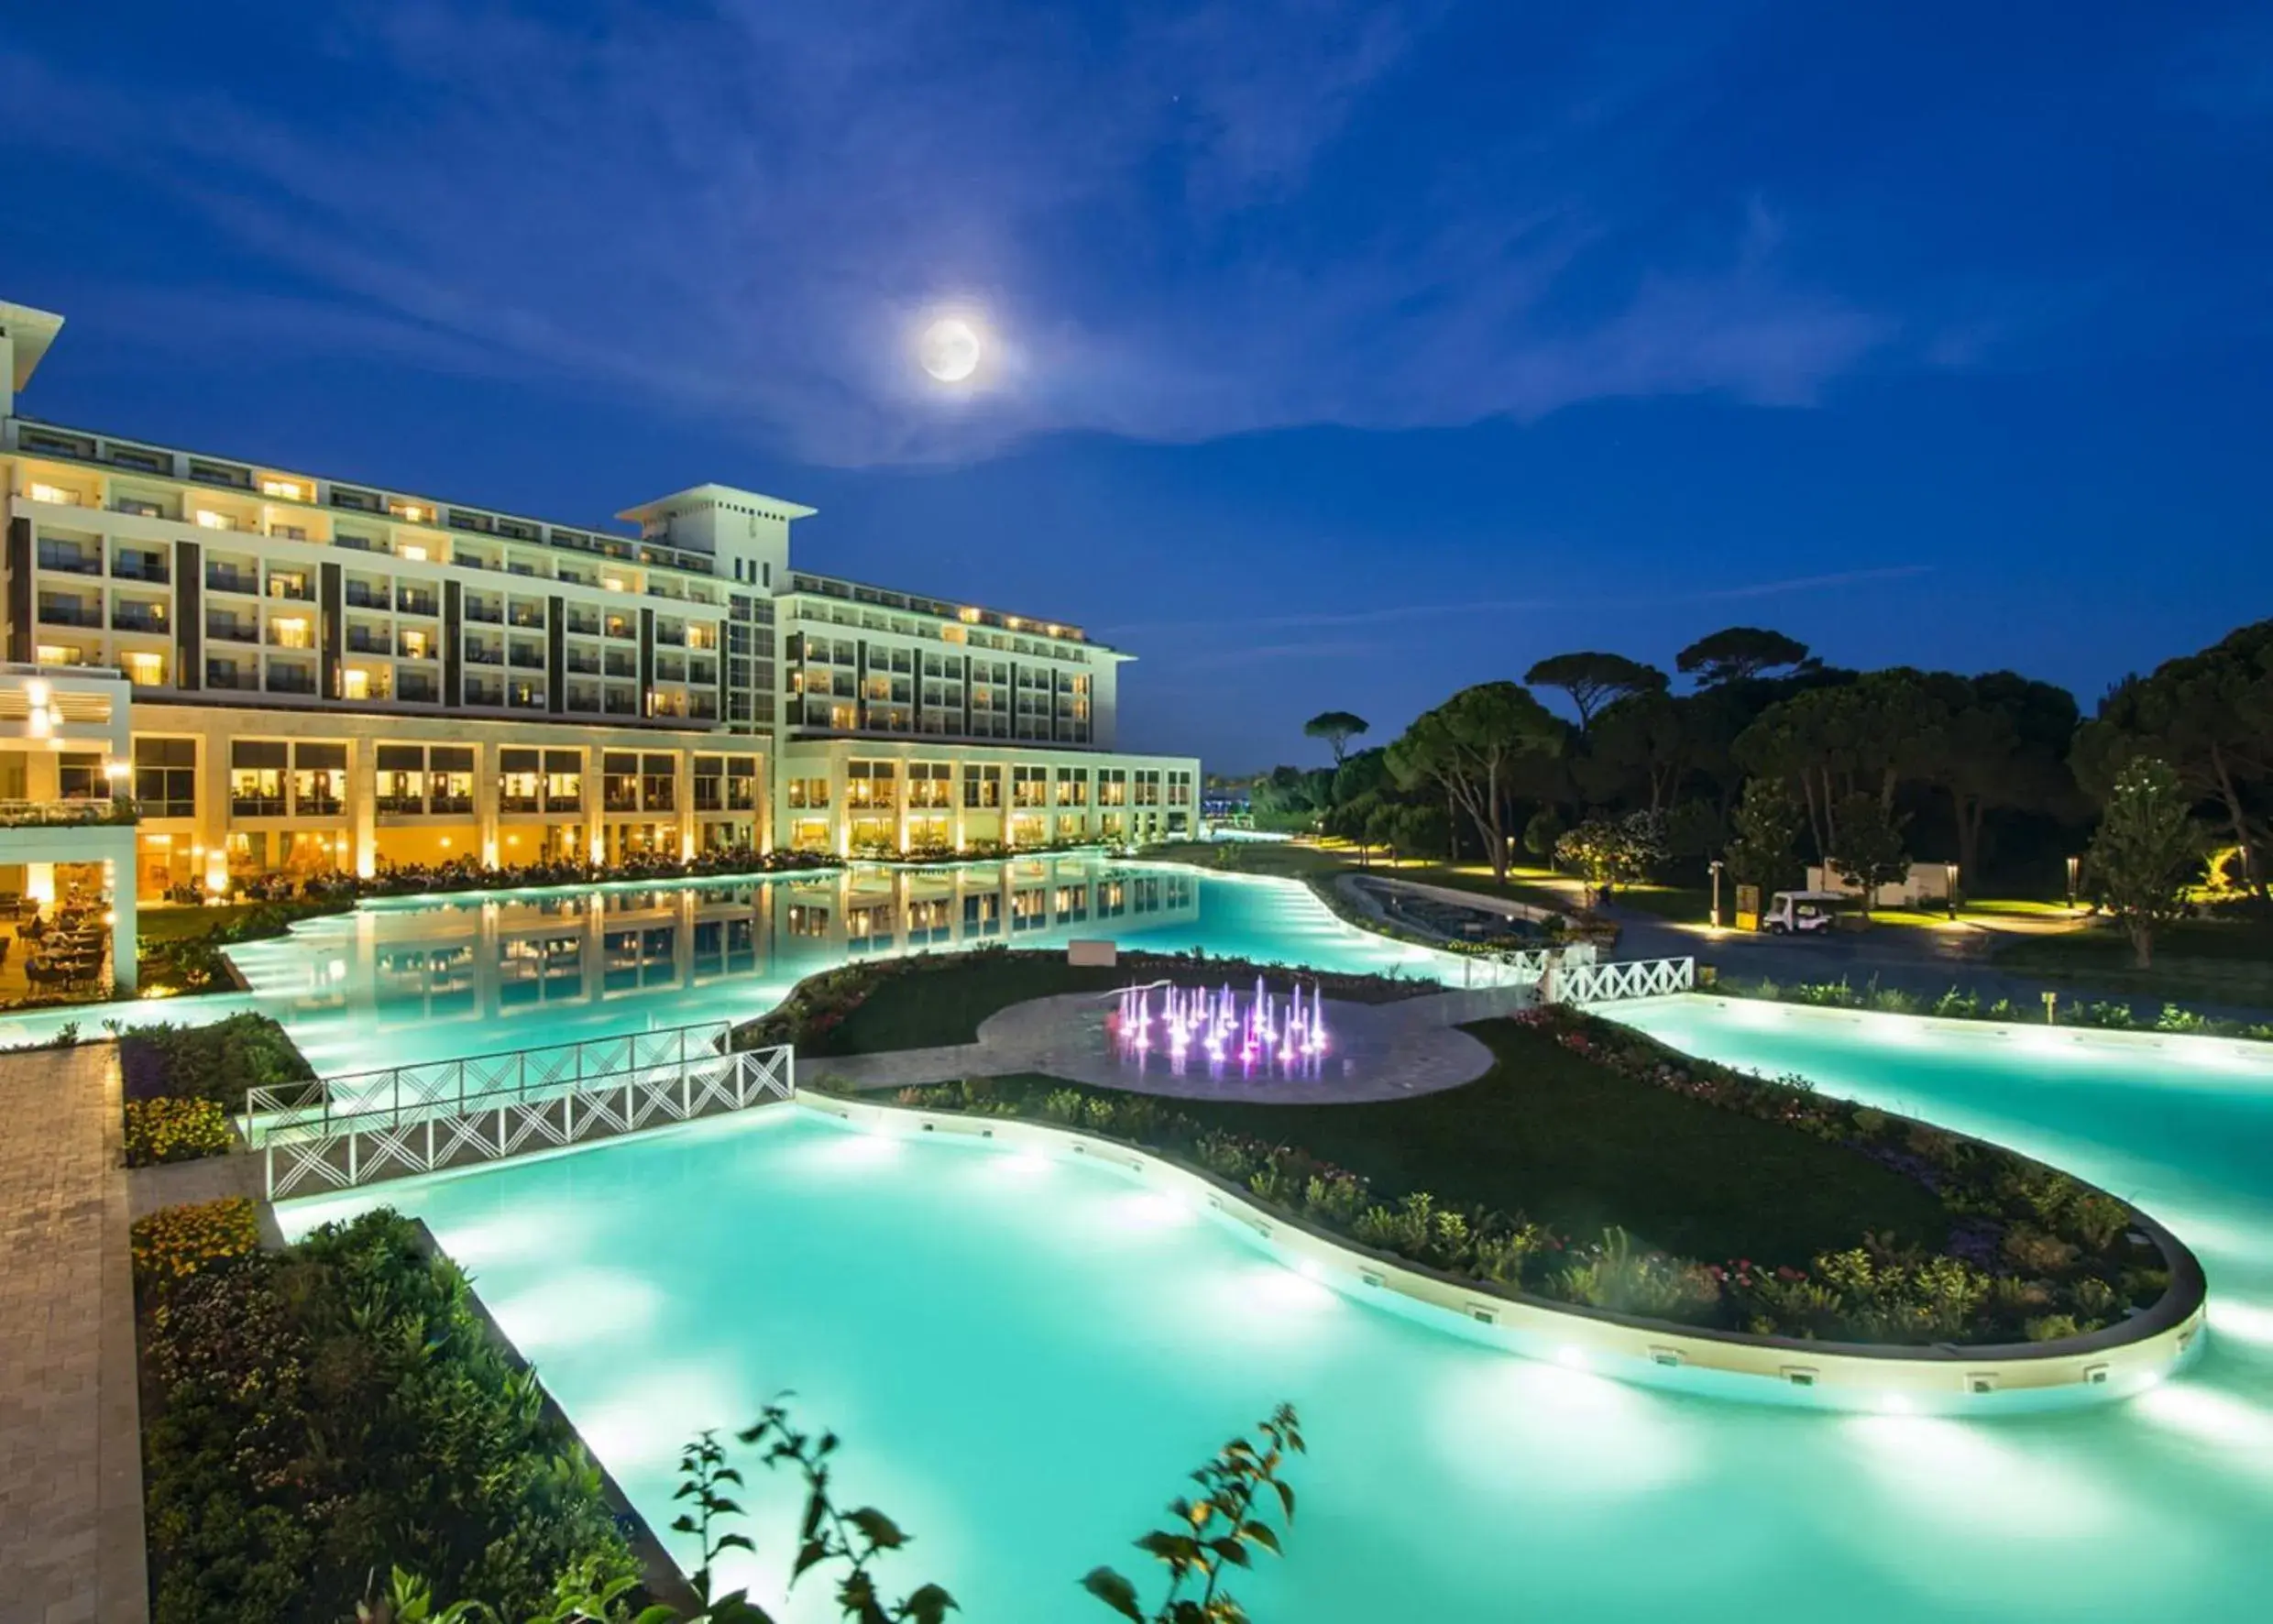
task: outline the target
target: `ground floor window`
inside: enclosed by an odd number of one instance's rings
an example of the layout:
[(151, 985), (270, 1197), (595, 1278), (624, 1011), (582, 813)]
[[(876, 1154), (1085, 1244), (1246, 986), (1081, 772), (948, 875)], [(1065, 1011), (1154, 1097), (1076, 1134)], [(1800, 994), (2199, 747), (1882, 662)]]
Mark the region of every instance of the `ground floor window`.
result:
[(794, 850), (825, 852), (829, 843), (829, 826), (826, 819), (815, 818), (798, 818), (792, 821), (790, 844)]

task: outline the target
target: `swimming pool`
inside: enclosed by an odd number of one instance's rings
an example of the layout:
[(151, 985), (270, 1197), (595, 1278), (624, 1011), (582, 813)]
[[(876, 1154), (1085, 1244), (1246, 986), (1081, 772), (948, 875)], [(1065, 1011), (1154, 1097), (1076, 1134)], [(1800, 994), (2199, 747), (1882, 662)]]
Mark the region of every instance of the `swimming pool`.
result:
[[(2273, 1486), (2273, 1064), (2232, 1046), (2077, 1044), (1680, 999), (1622, 1011), (1634, 1024), (1694, 1051), (1819, 1082), (2041, 1154), (2154, 1210), (2202, 1255), (2213, 1276), (2212, 1345), (2187, 1374), (2125, 1404), (1975, 1421), (1747, 1405), (1626, 1385), (1508, 1355), (1329, 1291), (1103, 1169), (959, 1144), (877, 1139), (785, 1111), (286, 1212), (295, 1228), (380, 1198), (425, 1217), (651, 1520), (666, 1525), (675, 1447), (697, 1426), (735, 1426), (780, 1388), (796, 1388), (801, 1415), (844, 1432), (843, 1490), (886, 1508), (918, 1537), (894, 1577), (947, 1583), (974, 1619), (1015, 1621), (1108, 1617), (1073, 1586), (1098, 1561), (1137, 1571), (1126, 1542), (1150, 1524), (1188, 1468), (1282, 1397), (1301, 1405), (1314, 1453), (1296, 1468), (1302, 1509), (1286, 1563), (1267, 1564), (1240, 1592), (1261, 1619), (1798, 1618), (2017, 1620), (2252, 1616), (2270, 1568), (2262, 1535)], [(785, 1486), (755, 1480), (760, 1584), (779, 1574), (793, 1515)]]
[(280, 1019), (321, 1073), (328, 1074), (762, 1015), (804, 976), (862, 957), (997, 943), (1016, 948), (1060, 948), (1072, 938), (1110, 937), (1128, 948), (1286, 961), (1340, 971), (1445, 980), (1455, 985), (1493, 967), (1360, 930), (1339, 919), (1303, 886), (1272, 880), (1075, 855), (915, 870), (873, 865), (725, 883), (635, 883), (370, 901), (351, 913), (303, 922), (286, 936), (229, 949), (253, 994), (34, 1012), (0, 1020), (0, 1044), (44, 1039), (62, 1022), (206, 1020), (251, 1006)]

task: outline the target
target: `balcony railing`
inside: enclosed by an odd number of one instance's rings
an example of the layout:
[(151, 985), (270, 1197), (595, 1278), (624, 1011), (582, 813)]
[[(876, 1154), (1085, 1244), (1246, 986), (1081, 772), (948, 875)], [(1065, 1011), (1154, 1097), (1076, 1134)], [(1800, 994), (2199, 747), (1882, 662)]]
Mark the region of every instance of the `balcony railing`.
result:
[(401, 590), (397, 593), (396, 606), (399, 612), (431, 618), (438, 614), (437, 600), (432, 593)]
[(502, 623), (503, 616), (500, 609), (468, 601), (464, 604), (463, 615), (467, 621), (488, 624)]
[(114, 606), (112, 623), (114, 631), (163, 634), (169, 630), (169, 618), (164, 609), (142, 606), (121, 605)]
[(502, 664), (502, 656), (500, 651), (477, 645), (468, 645), (465, 650), (465, 658), (469, 664), (494, 665)]
[(315, 691), (315, 684), (313, 676), (308, 673), (291, 668), (271, 668), (268, 675), (267, 691), (273, 694), (313, 695)]
[(115, 579), (155, 585), (167, 585), (170, 578), (170, 571), (162, 562), (155, 560), (135, 562), (122, 556), (113, 562), (112, 575)]
[(250, 573), (208, 565), (206, 572), (205, 583), (207, 589), (258, 596), (259, 589), (258, 578)]
[(251, 643), (258, 642), (259, 632), (257, 622), (209, 616), (206, 624), (206, 634), (209, 639)]
[(49, 624), (90, 629), (100, 629), (104, 623), (99, 605), (87, 605), (47, 599), (38, 606), (38, 620)]
[(344, 591), (346, 606), (349, 608), (385, 611), (390, 607), (390, 595), (385, 588), (375, 589), (365, 584), (350, 582), (346, 584)]
[(103, 573), (103, 562), (99, 554), (42, 548), (38, 555), (38, 564), (40, 570), (54, 573), (98, 576)]
[(0, 827), (71, 826), (132, 824), (139, 819), (139, 808), (135, 801), (124, 796), (115, 797), (85, 797), (44, 801), (0, 798)]

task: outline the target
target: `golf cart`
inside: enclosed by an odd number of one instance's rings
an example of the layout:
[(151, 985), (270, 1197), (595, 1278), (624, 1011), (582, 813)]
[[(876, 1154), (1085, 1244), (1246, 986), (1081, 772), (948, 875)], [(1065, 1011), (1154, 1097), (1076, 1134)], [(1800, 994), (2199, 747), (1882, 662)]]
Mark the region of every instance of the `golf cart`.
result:
[(1776, 934), (1809, 934), (1832, 929), (1838, 918), (1853, 907), (1857, 899), (1847, 894), (1825, 891), (1784, 891), (1774, 893), (1761, 919), (1761, 929)]

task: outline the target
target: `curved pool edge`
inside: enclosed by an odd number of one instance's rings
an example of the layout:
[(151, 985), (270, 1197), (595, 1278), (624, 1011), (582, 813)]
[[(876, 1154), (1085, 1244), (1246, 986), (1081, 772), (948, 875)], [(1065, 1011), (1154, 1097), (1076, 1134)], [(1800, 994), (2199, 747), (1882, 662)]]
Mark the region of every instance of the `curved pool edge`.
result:
[(1367, 1249), (1260, 1205), (1235, 1185), (1121, 1141), (1024, 1119), (957, 1114), (801, 1092), (793, 1103), (855, 1129), (916, 1138), (928, 1134), (992, 1141), (1000, 1147), (1077, 1155), (1150, 1183), (1228, 1223), (1275, 1259), (1342, 1294), (1517, 1355), (1637, 1384), (1745, 1401), (1848, 1410), (1987, 1415), (2117, 1401), (2157, 1385), (2199, 1355), (2206, 1316), (2206, 1278), (2190, 1249), (2147, 1214), (2133, 1212), (2171, 1265), (2171, 1285), (2153, 1307), (2129, 1321), (2085, 1335), (2038, 1344), (1911, 1346), (1846, 1344), (1713, 1332), (1505, 1292), (1483, 1282), (1462, 1280)]

